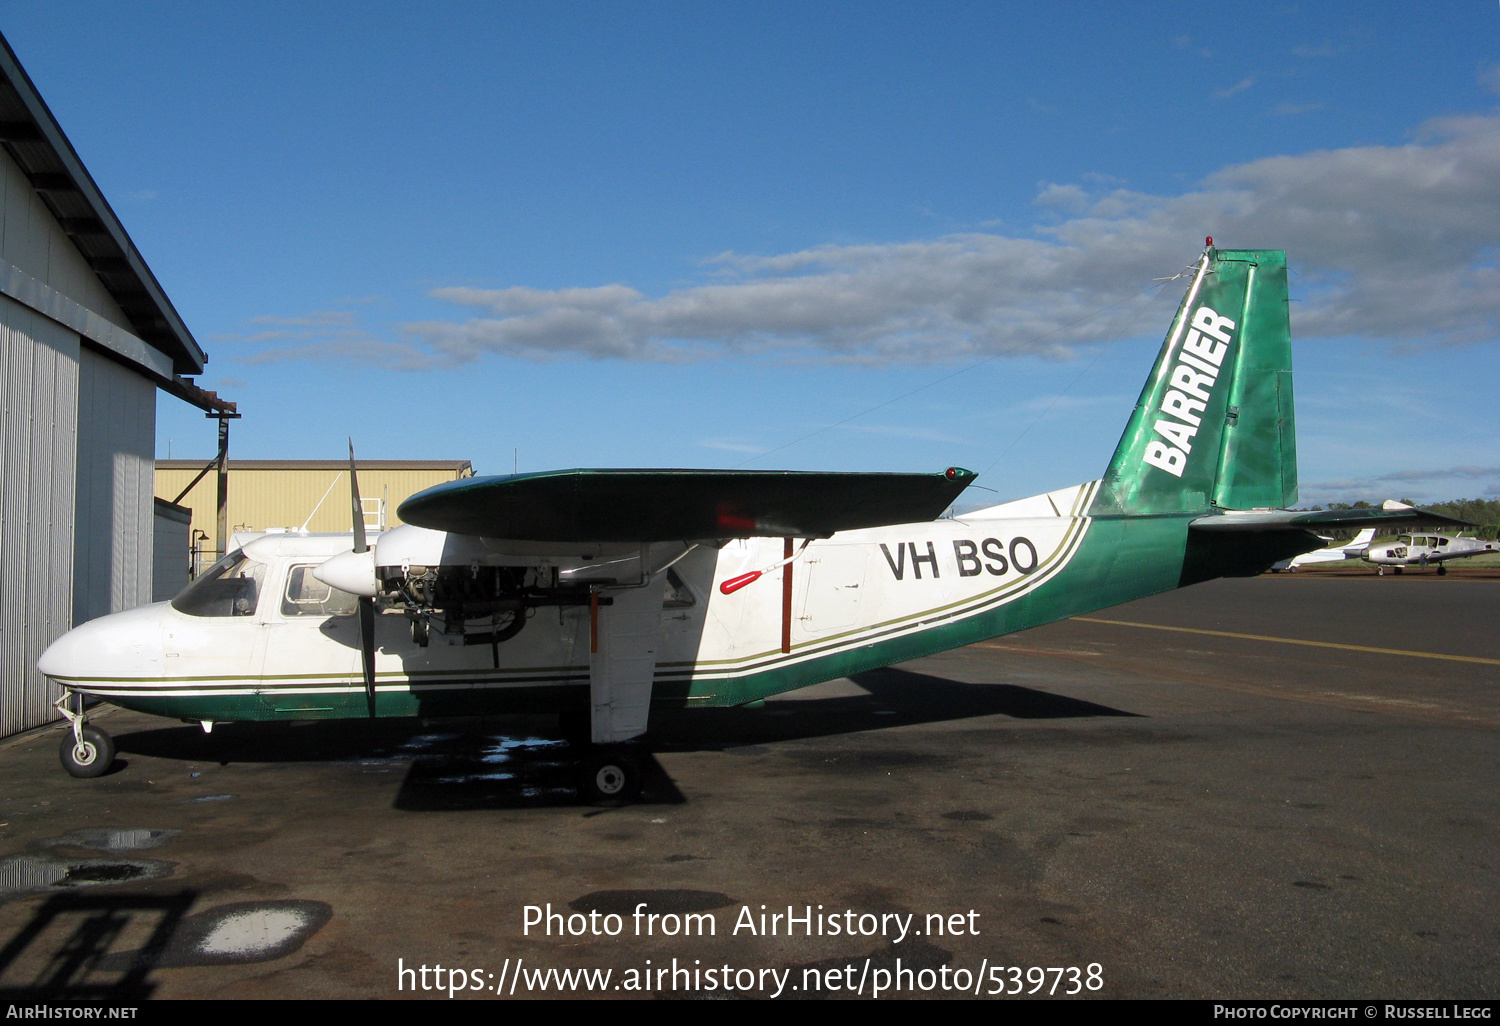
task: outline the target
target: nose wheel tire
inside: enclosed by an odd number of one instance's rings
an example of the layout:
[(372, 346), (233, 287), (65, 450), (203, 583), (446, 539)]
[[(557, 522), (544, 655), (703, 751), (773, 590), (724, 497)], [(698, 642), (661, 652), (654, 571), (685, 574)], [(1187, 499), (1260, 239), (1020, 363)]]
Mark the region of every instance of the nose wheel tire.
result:
[(581, 798), (590, 804), (603, 805), (619, 805), (631, 803), (639, 796), (642, 784), (642, 773), (638, 763), (633, 757), (616, 750), (603, 749), (590, 754), (580, 763), (579, 788)]
[(114, 761), (115, 747), (113, 740), (107, 733), (95, 727), (85, 726), (80, 730), (81, 740), (70, 730), (64, 734), (59, 753), (63, 767), (70, 775), (80, 778), (94, 778), (105, 773)]

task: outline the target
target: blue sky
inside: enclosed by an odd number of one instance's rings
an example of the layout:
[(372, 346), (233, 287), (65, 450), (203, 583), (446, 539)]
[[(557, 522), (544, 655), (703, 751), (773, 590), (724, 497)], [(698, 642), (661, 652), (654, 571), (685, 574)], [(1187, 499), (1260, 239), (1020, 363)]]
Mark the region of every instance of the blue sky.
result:
[[(965, 465), (1006, 498), (1099, 476), (1180, 295), (1151, 285), (1193, 259), (1206, 233), (1225, 246), (1286, 248), (1291, 263), (1303, 501), (1500, 495), (1494, 397), (1500, 394), (1500, 5), (1489, 1), (1430, 5), (1368, 3), (1189, 7), (1094, 4), (146, 4), (0, 3), (0, 27), (211, 360), (202, 383), (241, 403), (232, 452), (242, 458), (336, 458), (352, 434), (363, 458), (470, 458), (480, 473), (576, 466), (748, 466), (799, 469), (932, 470)], [(158, 455), (209, 458), (214, 425), (166, 396), (160, 400)]]

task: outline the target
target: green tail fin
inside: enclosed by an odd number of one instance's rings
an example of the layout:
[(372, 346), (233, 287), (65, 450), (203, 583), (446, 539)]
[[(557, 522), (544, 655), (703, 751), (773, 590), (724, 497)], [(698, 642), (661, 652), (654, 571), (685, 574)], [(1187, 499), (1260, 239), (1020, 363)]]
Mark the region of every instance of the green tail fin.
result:
[(1145, 514), (1290, 506), (1297, 499), (1297, 481), (1286, 263), (1283, 251), (1209, 249), (1205, 252), (1106, 473), (1090, 514)]

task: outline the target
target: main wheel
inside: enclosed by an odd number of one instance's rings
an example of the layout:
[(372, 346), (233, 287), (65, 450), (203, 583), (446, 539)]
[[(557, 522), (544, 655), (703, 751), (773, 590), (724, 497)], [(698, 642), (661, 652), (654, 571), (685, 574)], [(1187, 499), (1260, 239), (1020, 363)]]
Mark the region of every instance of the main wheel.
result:
[(63, 766), (70, 775), (80, 778), (93, 778), (104, 774), (115, 759), (115, 744), (107, 733), (95, 727), (85, 725), (81, 731), (82, 742), (75, 739), (74, 733), (70, 730), (63, 736), (59, 754)]
[(625, 804), (635, 800), (641, 792), (642, 775), (639, 765), (634, 758), (617, 750), (603, 749), (588, 755), (580, 764), (579, 795), (590, 804)]
[(1442, 575), (1446, 575), (1447, 569), (1445, 565), (1439, 564), (1437, 568), (1437, 574), (1441, 576)]

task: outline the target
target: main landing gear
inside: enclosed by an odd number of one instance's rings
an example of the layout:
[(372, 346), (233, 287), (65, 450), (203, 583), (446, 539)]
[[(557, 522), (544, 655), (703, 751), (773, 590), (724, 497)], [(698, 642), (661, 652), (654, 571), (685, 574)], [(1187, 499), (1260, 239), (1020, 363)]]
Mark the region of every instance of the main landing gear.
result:
[(642, 786), (642, 772), (638, 760), (630, 753), (617, 746), (599, 746), (585, 754), (579, 765), (578, 785), (581, 798), (588, 803), (598, 805), (621, 805), (631, 803), (639, 797)]
[(622, 805), (631, 803), (639, 797), (642, 787), (641, 753), (626, 745), (595, 745), (590, 742), (591, 728), (588, 712), (578, 710), (568, 710), (559, 714), (560, 733), (572, 748), (581, 753), (576, 769), (576, 782), (581, 800), (592, 805)]
[(68, 706), (73, 693), (66, 692), (53, 705), (69, 721), (72, 728), (62, 738), (59, 754), (64, 769), (71, 775), (78, 778), (91, 778), (101, 776), (109, 769), (115, 758), (115, 745), (109, 734), (99, 728), (87, 725), (85, 715), (82, 710), (82, 696), (78, 697), (78, 712)]

